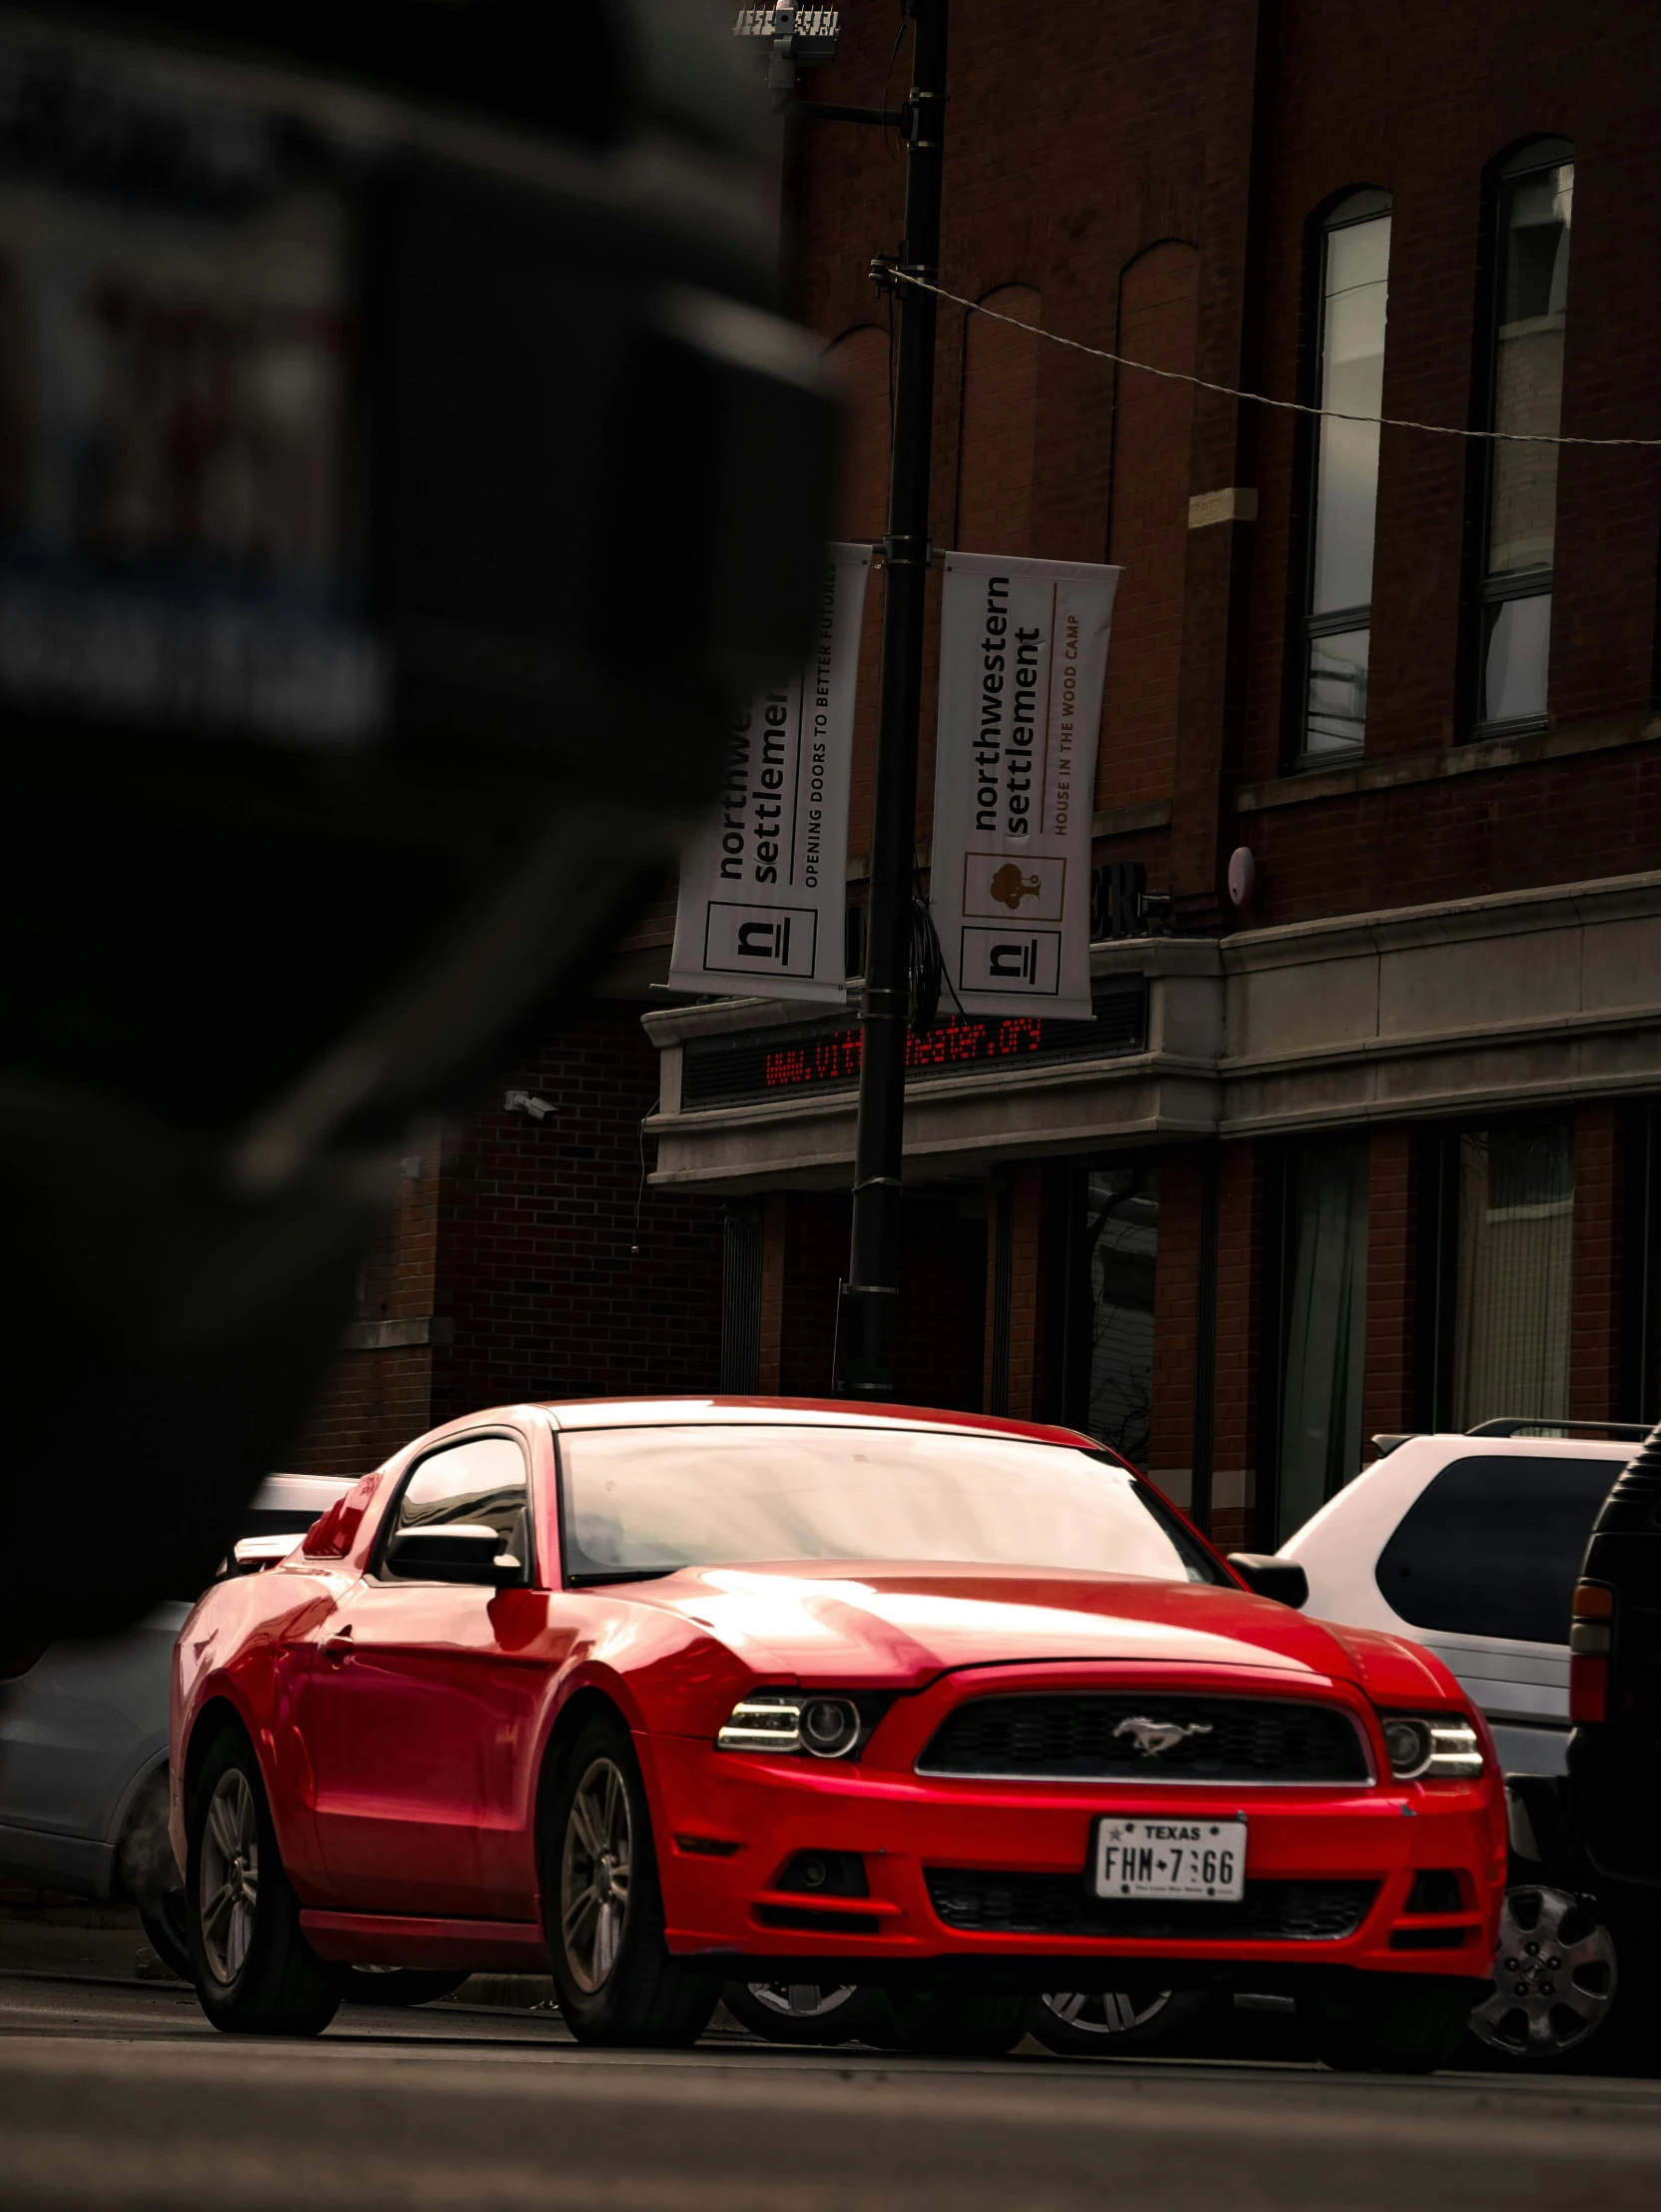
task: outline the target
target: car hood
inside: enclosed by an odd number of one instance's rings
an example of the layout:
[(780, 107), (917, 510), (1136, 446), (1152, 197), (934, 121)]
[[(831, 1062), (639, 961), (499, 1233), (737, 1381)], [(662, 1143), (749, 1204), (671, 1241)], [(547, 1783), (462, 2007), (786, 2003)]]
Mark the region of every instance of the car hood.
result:
[[(751, 1668), (824, 1684), (919, 1683), (958, 1667), (1014, 1662), (1114, 1661), (1272, 1669), (1295, 1676), (1364, 1682), (1371, 1670), (1347, 1632), (1239, 1589), (1053, 1570), (876, 1561), (686, 1569), (630, 1594), (710, 1631)], [(1433, 1674), (1425, 1673), (1419, 1694), (1442, 1694)], [(1401, 1659), (1417, 1661), (1411, 1646), (1399, 1645)]]

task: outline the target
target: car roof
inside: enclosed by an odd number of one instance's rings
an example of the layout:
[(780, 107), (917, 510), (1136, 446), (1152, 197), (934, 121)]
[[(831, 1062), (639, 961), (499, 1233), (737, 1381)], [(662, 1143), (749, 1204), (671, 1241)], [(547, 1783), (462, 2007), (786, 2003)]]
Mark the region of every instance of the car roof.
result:
[(896, 1404), (867, 1407), (844, 1400), (743, 1395), (671, 1397), (626, 1397), (542, 1402), (539, 1408), (560, 1430), (673, 1425), (725, 1425), (768, 1422), (843, 1428), (912, 1428), (956, 1431), (1093, 1450), (1103, 1449), (1092, 1437), (1065, 1427), (968, 1412)]
[(1355, 1542), (1393, 1527), (1438, 1475), (1455, 1463), (1487, 1457), (1506, 1460), (1522, 1458), (1602, 1460), (1609, 1468), (1611, 1487), (1618, 1470), (1630, 1460), (1637, 1446), (1619, 1441), (1557, 1436), (1478, 1437), (1462, 1432), (1424, 1432), (1409, 1437), (1385, 1455), (1365, 1465), (1280, 1543), (1277, 1556), (1300, 1558), (1335, 1542)]
[(1432, 1449), (1437, 1457), (1448, 1460), (1455, 1456), (1539, 1456), (1553, 1458), (1583, 1456), (1625, 1462), (1641, 1447), (1632, 1441), (1567, 1435), (1480, 1435), (1455, 1431), (1427, 1431), (1408, 1436), (1377, 1464), (1386, 1464), (1411, 1451), (1417, 1458), (1424, 1447)]

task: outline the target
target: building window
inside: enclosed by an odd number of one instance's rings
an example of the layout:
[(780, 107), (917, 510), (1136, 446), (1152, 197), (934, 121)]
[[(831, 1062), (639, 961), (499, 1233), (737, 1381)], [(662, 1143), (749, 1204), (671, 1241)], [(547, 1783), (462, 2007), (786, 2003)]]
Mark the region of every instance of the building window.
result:
[[(1495, 431), (1553, 437), (1560, 430), (1574, 171), (1571, 148), (1563, 141), (1537, 141), (1503, 166), (1495, 195), (1488, 420)], [(1479, 592), (1477, 723), (1481, 731), (1539, 724), (1546, 713), (1558, 452), (1554, 445), (1495, 441), (1486, 448)]]
[[(1300, 758), (1310, 764), (1359, 754), (1365, 728), (1379, 441), (1377, 422), (1325, 418), (1314, 427), (1307, 563)], [(1390, 232), (1389, 199), (1382, 192), (1366, 191), (1347, 196), (1326, 218), (1320, 232), (1316, 404), (1345, 415), (1377, 416), (1381, 408)]]
[(1275, 1542), (1282, 1541), (1360, 1470), (1365, 1326), (1369, 1160), (1369, 1139), (1362, 1134), (1296, 1142), (1285, 1161), (1282, 1256), (1281, 1393)]
[(1463, 1131), (1458, 1140), (1458, 1208), (1452, 1354), (1452, 1426), (1460, 1431), (1500, 1416), (1553, 1422), (1567, 1416), (1574, 1180), (1572, 1119), (1565, 1115)]
[(1158, 1166), (1134, 1165), (1093, 1169), (1084, 1176), (1084, 1253), (1087, 1281), (1088, 1342), (1083, 1427), (1143, 1470), (1148, 1468), (1152, 1413), (1155, 1289), (1159, 1220)]

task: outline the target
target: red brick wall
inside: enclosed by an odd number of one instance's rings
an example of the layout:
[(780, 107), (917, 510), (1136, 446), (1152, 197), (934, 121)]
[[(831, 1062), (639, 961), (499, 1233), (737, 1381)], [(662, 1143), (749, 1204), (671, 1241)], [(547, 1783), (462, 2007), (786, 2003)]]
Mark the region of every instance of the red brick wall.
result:
[(1618, 1114), (1612, 1106), (1582, 1106), (1575, 1115), (1575, 1170), (1569, 1364), (1569, 1418), (1593, 1421), (1615, 1419), (1620, 1414), (1622, 1162)]
[(964, 337), (955, 544), (965, 550), (1022, 555), (1030, 550), (1039, 373), (1041, 296), (1029, 286), (1010, 284), (990, 292), (984, 304), (998, 316), (1032, 327), (1031, 331), (980, 315), (970, 317)]
[(369, 1471), (431, 1425), (431, 1352), (425, 1345), (380, 1350), (350, 1350), (343, 1353), (303, 1437), (285, 1454), (284, 1465), (290, 1471), (351, 1477)]
[(657, 1058), (640, 1029), (636, 1007), (595, 1006), (501, 1083), (549, 1100), (554, 1110), (543, 1122), (501, 1110), (499, 1100), (460, 1127), (447, 1154), (438, 1220), (437, 1311), (453, 1321), (454, 1345), (434, 1353), (432, 1419), (448, 1420), (479, 1406), (522, 1398), (712, 1389), (718, 1381), (722, 1251), (719, 1200), (647, 1187), (640, 1196), (640, 1122), (657, 1096)]
[[(1385, 410), (1458, 426), (1471, 416), (1484, 169), (1527, 133), (1564, 132), (1579, 147), (1563, 428), (1588, 435), (1647, 432), (1661, 303), (1645, 275), (1661, 190), (1649, 151), (1661, 22), (1603, 0), (1569, 16), (1539, 0), (1478, 0), (1454, 10), (1422, 0), (1368, 15), (1326, 0), (1289, 0), (1274, 13), (1134, 0), (1094, 14), (1042, 0), (1014, 13), (990, 0), (959, 0), (953, 19), (943, 247), (944, 282), (969, 298), (1042, 298), (1044, 328), (1093, 345), (1197, 364), (1203, 372), (1289, 397), (1296, 391), (1307, 223), (1343, 188), (1375, 183), (1394, 195)], [(1559, 725), (1626, 717), (1634, 750), (1233, 816), (1233, 781), (1276, 776), (1283, 732), (1285, 636), (1297, 538), (1294, 420), (1111, 369), (945, 309), (940, 322), (933, 530), (938, 543), (998, 543), (1087, 560), (1126, 549), (1127, 571), (1111, 663), (1104, 806), (1178, 794), (1174, 831), (1110, 855), (1177, 867), (1191, 918), (1203, 920), (1221, 854), (1247, 841), (1261, 865), (1259, 920), (1270, 923), (1647, 866), (1661, 833), (1661, 757), (1645, 730), (1654, 677), (1661, 454), (1569, 449), (1560, 467), (1551, 704)], [(1464, 441), (1385, 432), (1380, 469), (1368, 758), (1432, 752), (1459, 736), (1466, 466)], [(807, 321), (829, 334), (872, 322), (869, 256), (898, 242), (903, 175), (879, 134), (809, 126), (802, 165), (801, 299)], [(857, 0), (845, 10), (842, 56), (816, 86), (826, 99), (868, 100), (888, 72), (893, 10)], [(980, 393), (1014, 363), (1032, 387), (1034, 420), (1000, 422), (1002, 464), (1031, 494), (978, 508)], [(1177, 533), (1186, 495), (1242, 482), (1259, 491), (1258, 522)], [(1179, 652), (1155, 647), (1180, 601), (1169, 580), (1172, 559), (1185, 562), (1182, 735), (1174, 763), (1132, 731), (1168, 727)], [(1179, 498), (1155, 497), (1158, 539), (1128, 549), (1141, 467), (1176, 486), (1185, 438), (1189, 465)], [(1194, 241), (1198, 304), (1190, 340), (1177, 281), (1181, 241)], [(925, 835), (933, 673), (923, 713)]]
[[(286, 1463), (294, 1470), (348, 1476), (369, 1470), (430, 1424), (431, 1351), (426, 1344), (344, 1351), (303, 1437), (291, 1449)], [(428, 1320), (433, 1313), (442, 1168), (440, 1135), (435, 1129), (412, 1136), (393, 1211), (374, 1237), (364, 1263), (358, 1318), (363, 1323)]]
[[(1107, 675), (1097, 805), (1106, 809), (1170, 797), (1176, 732), (1186, 564), (1193, 392), (1189, 386), (1124, 369), (1118, 374), (1109, 561), (1122, 566)], [(1169, 240), (1137, 257), (1121, 278), (1119, 351), (1150, 366), (1193, 374), (1198, 307), (1198, 253), (1191, 245)]]

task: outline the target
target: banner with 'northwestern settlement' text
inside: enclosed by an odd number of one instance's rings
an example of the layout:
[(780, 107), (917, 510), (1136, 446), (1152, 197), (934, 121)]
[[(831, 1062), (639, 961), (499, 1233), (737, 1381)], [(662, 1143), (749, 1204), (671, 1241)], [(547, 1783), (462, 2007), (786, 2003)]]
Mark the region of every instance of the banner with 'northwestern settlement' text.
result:
[(834, 544), (826, 552), (814, 645), (801, 670), (750, 700), (737, 716), (728, 738), (719, 808), (683, 851), (669, 986), (679, 990), (845, 1005), (845, 934), (847, 835), (854, 702), (861, 624), (872, 549), (866, 544)]
[(1090, 1019), (1089, 937), (1091, 841), (1105, 668), (1118, 568), (954, 552), (945, 554), (934, 826), (931, 861), (931, 907), (949, 981), (942, 1011), (956, 999), (967, 1012)]

